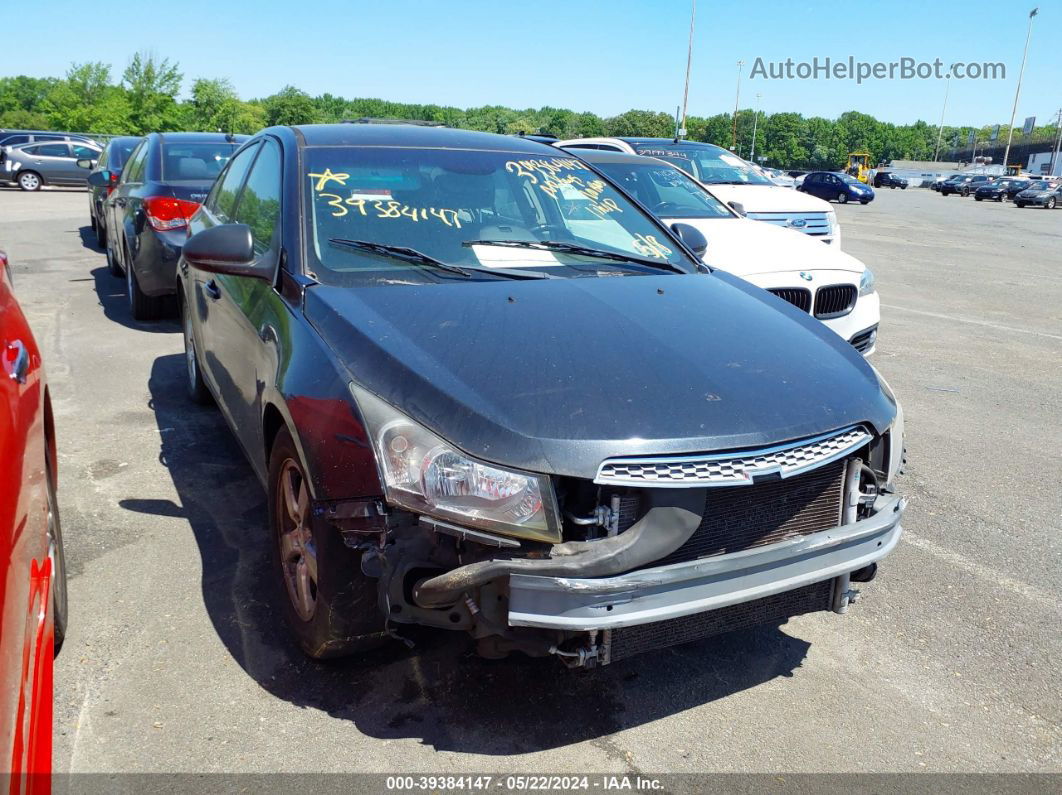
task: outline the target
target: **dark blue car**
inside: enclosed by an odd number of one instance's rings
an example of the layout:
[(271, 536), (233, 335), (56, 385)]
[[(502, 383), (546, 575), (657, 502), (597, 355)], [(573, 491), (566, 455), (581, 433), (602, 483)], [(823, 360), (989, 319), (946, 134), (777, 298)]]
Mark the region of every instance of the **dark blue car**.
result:
[(813, 172), (808, 174), (796, 189), (827, 201), (836, 201), (842, 204), (852, 201), (857, 201), (865, 205), (874, 199), (875, 193), (871, 187), (846, 174), (830, 172)]
[[(108, 265), (112, 275), (125, 276), (132, 315), (135, 320), (154, 320), (163, 314), (166, 298), (176, 293), (176, 266), (187, 232), (187, 223), (210, 191), (215, 178), (235, 151), (248, 137), (218, 133), (153, 133), (146, 136), (131, 154), (116, 185), (104, 203), (103, 219)], [(111, 185), (111, 172), (105, 169), (92, 172), (88, 182), (95, 188)]]

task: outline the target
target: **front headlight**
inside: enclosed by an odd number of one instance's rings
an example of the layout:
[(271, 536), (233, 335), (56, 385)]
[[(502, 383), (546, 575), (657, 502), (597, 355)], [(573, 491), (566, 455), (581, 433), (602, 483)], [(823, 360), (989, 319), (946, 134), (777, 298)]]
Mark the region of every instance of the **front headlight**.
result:
[(873, 273), (870, 268), (865, 268), (861, 276), (859, 288), (859, 296), (865, 296), (874, 292), (875, 288), (875, 278)]
[(550, 481), (546, 476), (509, 470), (472, 458), (363, 388), (351, 383), (350, 388), (368, 426), (388, 501), (413, 511), (516, 537), (545, 541), (561, 541), (559, 518)]

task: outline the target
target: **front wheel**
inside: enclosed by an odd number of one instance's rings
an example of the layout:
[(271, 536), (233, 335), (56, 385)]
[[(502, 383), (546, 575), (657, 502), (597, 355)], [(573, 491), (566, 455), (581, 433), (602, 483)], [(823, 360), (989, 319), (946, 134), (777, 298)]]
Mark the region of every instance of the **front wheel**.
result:
[(980, 197), (975, 195), (975, 201), (979, 202), (983, 200), (983, 197)]
[(17, 181), (21, 190), (26, 191), (36, 191), (40, 189), (43, 183), (40, 177), (37, 173), (30, 171), (23, 171), (19, 176)]
[(907, 189), (907, 185), (903, 185), (899, 187), (901, 187), (901, 190), (905, 190)]
[(101, 248), (106, 249), (107, 240), (106, 237), (106, 230), (103, 224), (99, 222), (93, 216), (92, 224), (95, 234), (98, 246)]
[(1025, 203), (1023, 202), (1015, 202), (1015, 206), (1018, 208), (1023, 208), (1025, 207)]
[(185, 300), (180, 301), (181, 309), (186, 365), (186, 386), (187, 394), (193, 402), (202, 405), (209, 405), (213, 400), (203, 380), (198, 359), (192, 322), (192, 313)]
[(1056, 205), (1056, 200), (1054, 197), (1050, 197), (1045, 204), (1045, 208), (1049, 210), (1054, 209)]
[(838, 193), (837, 202), (841, 204), (846, 204), (849, 198), (847, 193)]
[(383, 617), (378, 606), (377, 582), (361, 572), (361, 553), (347, 546), (338, 531), (325, 521), (313, 516), (308, 479), (289, 431), (282, 427), (274, 441), (269, 461), (268, 495), (274, 571), (280, 593), (282, 612), (300, 647), (310, 658), (319, 659), (348, 655), (380, 646), (386, 639)]
[(869, 200), (861, 200), (861, 204), (865, 206), (865, 205), (869, 204)]

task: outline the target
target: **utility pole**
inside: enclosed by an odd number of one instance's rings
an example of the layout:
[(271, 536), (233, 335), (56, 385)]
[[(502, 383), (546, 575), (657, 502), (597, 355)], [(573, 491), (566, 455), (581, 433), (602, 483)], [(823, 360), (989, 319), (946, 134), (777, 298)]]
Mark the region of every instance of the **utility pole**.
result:
[(732, 130), (732, 141), (731, 150), (736, 152), (737, 119), (740, 94), (741, 72), (743, 64), (743, 60), (737, 60), (738, 71), (737, 76), (737, 85)]
[(755, 164), (755, 153), (757, 129), (758, 125), (759, 107), (759, 103), (761, 96), (758, 92), (755, 96), (756, 98), (756, 103), (754, 121), (754, 126), (749, 160)]
[(1058, 134), (1055, 147), (1049, 165), (1048, 176), (1054, 176), (1054, 171), (1055, 165), (1059, 158), (1060, 150), (1062, 150), (1062, 108), (1059, 108), (1056, 124), (1058, 130)]
[(1008, 126), (1008, 134), (1007, 143), (1003, 160), (1003, 164), (1005, 171), (1009, 166), (1009, 154), (1012, 142), (1013, 132), (1013, 128), (1023, 75), (1031, 33), (1033, 21), (1038, 12), (1038, 8), (1035, 8), (1029, 13), (1027, 35), (1021, 66), (1019, 73), (1010, 122)]
[(676, 140), (681, 137), (685, 137), (686, 133), (687, 105), (692, 59), (692, 50), (696, 9), (696, 0), (693, 0), (692, 5), (689, 35), (687, 65), (685, 79), (685, 83), (682, 107), (681, 124), (676, 135)]
[(946, 81), (946, 85), (943, 105), (942, 109), (940, 122), (938, 126), (938, 134), (936, 146), (934, 152), (933, 161), (937, 162), (942, 140), (943, 125), (947, 103), (948, 95), (950, 87), (950, 74)]

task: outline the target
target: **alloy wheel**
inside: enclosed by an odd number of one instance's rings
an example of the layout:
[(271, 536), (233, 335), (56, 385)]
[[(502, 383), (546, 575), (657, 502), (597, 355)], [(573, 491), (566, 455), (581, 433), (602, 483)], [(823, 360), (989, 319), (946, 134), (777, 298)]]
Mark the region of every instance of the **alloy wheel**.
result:
[(19, 177), (19, 184), (24, 190), (31, 191), (39, 190), (41, 183), (40, 179), (35, 173), (25, 173)]
[(309, 493), (301, 468), (294, 460), (289, 458), (282, 464), (276, 498), (277, 540), (280, 546), (280, 557), (286, 589), (292, 605), (301, 621), (309, 621), (313, 618), (317, 604), (317, 559), (310, 521)]
[(837, 197), (838, 203), (844, 204), (848, 202), (848, 197), (847, 193), (839, 193)]

